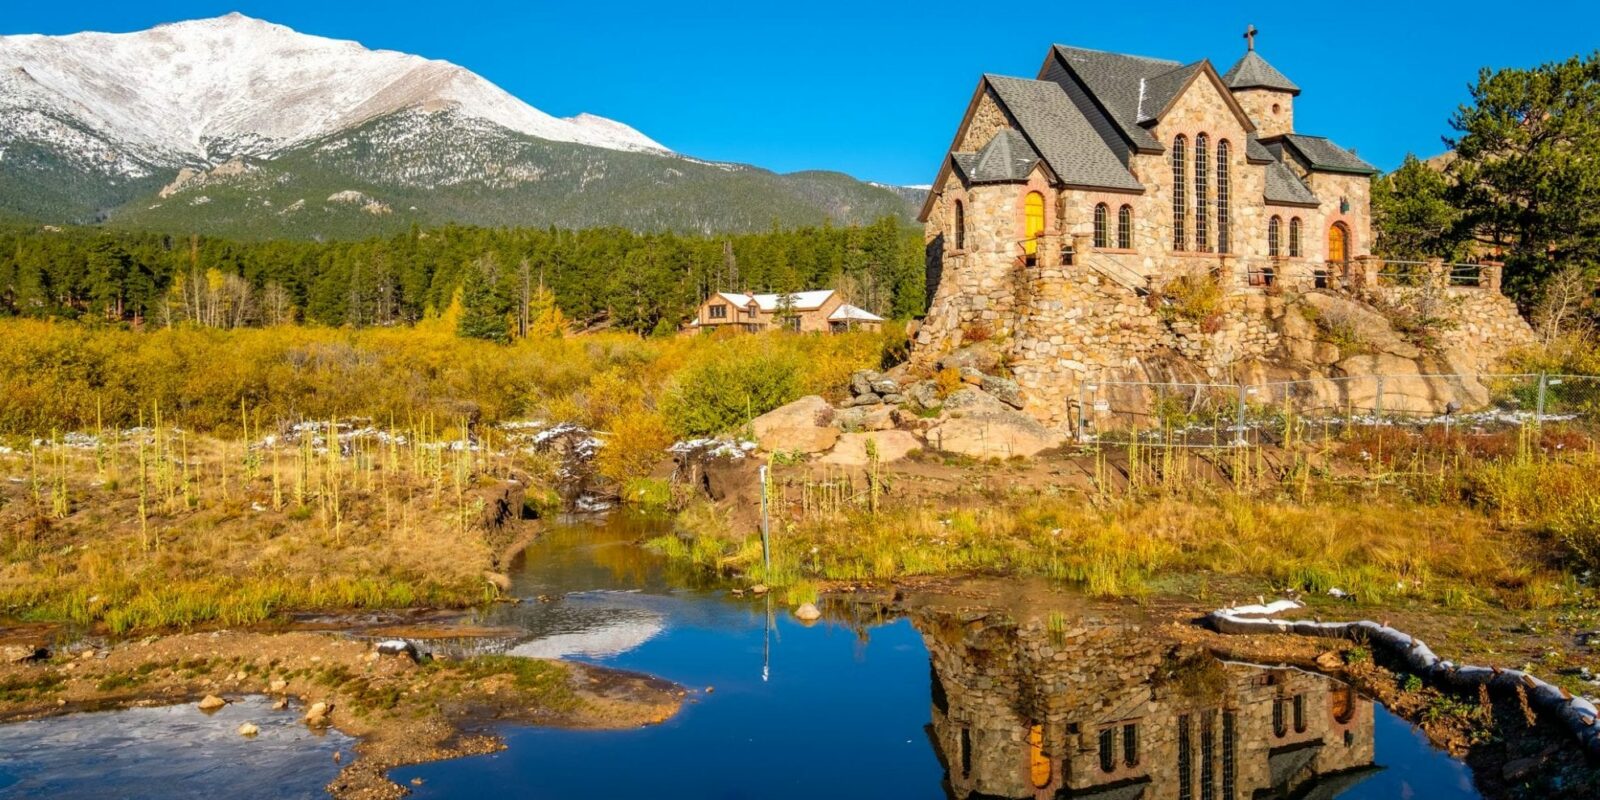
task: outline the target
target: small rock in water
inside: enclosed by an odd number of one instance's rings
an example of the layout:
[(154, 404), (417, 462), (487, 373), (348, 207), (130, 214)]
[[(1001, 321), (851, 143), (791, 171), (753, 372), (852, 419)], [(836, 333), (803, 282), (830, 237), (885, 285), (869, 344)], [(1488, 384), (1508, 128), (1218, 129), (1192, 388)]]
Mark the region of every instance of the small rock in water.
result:
[(799, 619), (803, 621), (815, 621), (821, 617), (821, 611), (813, 604), (808, 602), (801, 605), (795, 610), (794, 615)]
[(241, 736), (248, 737), (255, 737), (259, 732), (259, 727), (253, 723), (249, 722), (245, 722), (238, 727), (237, 731)]
[(327, 724), (329, 715), (333, 709), (332, 704), (322, 701), (318, 701), (310, 706), (305, 717), (305, 721), (314, 726)]
[(288, 699), (285, 697), (280, 697), (272, 704), (272, 709), (275, 710), (281, 711), (286, 709), (288, 705)]
[(712, 694), (715, 690), (714, 686), (708, 686), (705, 690), (705, 694)]
[(414, 786), (422, 786), (424, 783), (424, 779), (420, 777), (415, 777), (409, 782)]
[(198, 703), (198, 708), (203, 711), (213, 711), (221, 708), (227, 704), (227, 701), (215, 695), (208, 694)]
[(753, 595), (765, 595), (768, 591), (768, 587), (764, 584), (757, 583), (749, 589)]

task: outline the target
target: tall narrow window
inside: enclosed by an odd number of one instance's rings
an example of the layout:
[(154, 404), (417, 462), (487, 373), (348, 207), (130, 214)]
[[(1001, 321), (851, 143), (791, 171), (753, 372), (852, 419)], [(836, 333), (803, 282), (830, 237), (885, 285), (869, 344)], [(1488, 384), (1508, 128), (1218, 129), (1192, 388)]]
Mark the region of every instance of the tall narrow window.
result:
[(1024, 235), (1025, 233), (1024, 252), (1031, 257), (1037, 253), (1038, 239), (1045, 231), (1044, 199), (1041, 193), (1034, 191), (1026, 195), (1024, 204), (1025, 224)]
[(1210, 252), (1209, 223), (1209, 137), (1203, 133), (1196, 136), (1194, 153), (1195, 231), (1196, 250), (1202, 252)]
[(972, 763), (972, 745), (970, 729), (964, 725), (960, 731), (959, 741), (961, 777), (966, 778), (970, 776)]
[(1108, 248), (1108, 206), (1102, 203), (1095, 205), (1093, 221), (1093, 243), (1096, 248)]
[(1100, 731), (1098, 745), (1099, 764), (1103, 772), (1109, 773), (1114, 771), (1116, 767), (1116, 728), (1107, 728)]
[(1033, 785), (1037, 788), (1044, 788), (1050, 784), (1052, 777), (1052, 764), (1044, 749), (1044, 730), (1042, 725), (1032, 725), (1029, 732), (1030, 776)]
[(1178, 780), (1178, 794), (1179, 800), (1193, 800), (1192, 771), (1192, 760), (1189, 715), (1179, 715), (1178, 720), (1178, 754), (1177, 758)]
[(1173, 250), (1182, 252), (1187, 249), (1187, 233), (1186, 229), (1187, 207), (1187, 139), (1180, 135), (1174, 141), (1172, 155), (1173, 181)]
[(1286, 699), (1282, 698), (1276, 698), (1273, 703), (1273, 719), (1272, 717), (1274, 735), (1279, 738), (1284, 737), (1288, 731), (1285, 711)]
[(1275, 258), (1280, 256), (1280, 240), (1281, 218), (1277, 216), (1270, 217), (1268, 228), (1268, 255)]
[(1132, 248), (1132, 208), (1128, 205), (1124, 205), (1119, 209), (1118, 217), (1117, 248), (1126, 250)]
[(1201, 800), (1215, 800), (1215, 711), (1207, 710), (1201, 715), (1201, 761), (1200, 794)]
[(958, 251), (964, 251), (966, 244), (965, 240), (966, 234), (966, 218), (963, 201), (957, 200), (954, 204), (953, 216), (954, 238), (954, 248)]
[(1236, 753), (1236, 716), (1234, 711), (1223, 711), (1222, 734), (1222, 749), (1221, 780), (1222, 800), (1236, 800), (1236, 767), (1235, 763)]
[(1293, 699), (1293, 718), (1294, 728), (1297, 733), (1302, 733), (1306, 731), (1307, 725), (1307, 720), (1305, 712), (1305, 694), (1296, 694)]
[(1224, 254), (1229, 253), (1231, 245), (1229, 224), (1230, 198), (1230, 145), (1226, 139), (1218, 141), (1216, 157), (1216, 211), (1217, 233), (1217, 251)]
[(1327, 261), (1337, 264), (1347, 264), (1348, 257), (1349, 237), (1348, 230), (1343, 223), (1336, 223), (1329, 229), (1328, 240), (1328, 248)]
[(1134, 723), (1128, 723), (1123, 726), (1123, 755), (1125, 766), (1134, 767), (1138, 765), (1140, 758), (1138, 725)]
[(1301, 245), (1301, 221), (1299, 217), (1292, 217), (1289, 224), (1289, 240), (1288, 249), (1290, 258), (1298, 258), (1302, 256)]

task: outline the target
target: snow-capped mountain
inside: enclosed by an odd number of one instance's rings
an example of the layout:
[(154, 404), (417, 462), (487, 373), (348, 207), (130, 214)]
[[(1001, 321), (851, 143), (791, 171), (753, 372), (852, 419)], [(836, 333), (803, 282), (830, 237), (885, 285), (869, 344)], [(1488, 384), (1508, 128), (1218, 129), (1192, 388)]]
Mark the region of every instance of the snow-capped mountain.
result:
[(313, 36), (235, 13), (220, 18), (174, 23), (135, 33), (82, 33), (65, 36), (21, 35), (0, 37), (0, 107), (7, 111), (0, 125), (10, 133), (51, 140), (70, 149), (88, 147), (106, 169), (134, 176), (149, 165), (215, 164), (237, 156), (263, 157), (401, 110), (451, 110), (535, 137), (611, 149), (666, 153), (663, 146), (623, 123), (586, 114), (564, 119), (544, 113), (461, 66), (398, 52), (368, 49), (357, 43)]
[(234, 15), (170, 24), (135, 33), (0, 36), (0, 219), (53, 223), (95, 223), (258, 237), (359, 236), (445, 223), (727, 231), (763, 229), (773, 224), (865, 223), (886, 214), (909, 218), (912, 198), (903, 190), (875, 187), (838, 173), (806, 172), (781, 175), (746, 165), (709, 162), (678, 155), (624, 123), (588, 114), (559, 118), (546, 114), (459, 65), (300, 33), (280, 25)]

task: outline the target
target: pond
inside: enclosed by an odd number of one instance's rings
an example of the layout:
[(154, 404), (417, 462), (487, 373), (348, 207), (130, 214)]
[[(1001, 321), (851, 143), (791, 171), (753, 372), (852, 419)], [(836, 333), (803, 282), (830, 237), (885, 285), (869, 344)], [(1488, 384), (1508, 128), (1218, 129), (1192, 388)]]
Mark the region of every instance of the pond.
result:
[(398, 769), (391, 776), (426, 799), (508, 793), (531, 798), (646, 797), (659, 798), (978, 797), (1229, 798), (1476, 798), (1470, 771), (1385, 710), (1325, 676), (1177, 655), (1172, 646), (1139, 634), (1127, 619), (975, 611), (963, 604), (929, 604), (895, 620), (837, 608), (819, 623), (803, 624), (768, 600), (697, 588), (636, 544), (664, 526), (663, 521), (617, 513), (606, 519), (553, 526), (523, 557), (514, 590), (528, 602), (495, 610), (485, 622), (522, 628), (528, 636), (502, 645), (512, 653), (570, 658), (660, 675), (696, 690), (681, 714), (662, 726), (623, 732), (570, 731), (511, 726), (501, 729), (509, 747), (500, 753)]
[[(976, 594), (907, 598), (895, 615), (870, 604), (831, 604), (821, 622), (801, 623), (771, 597), (738, 596), (703, 585), (638, 544), (670, 528), (670, 520), (621, 513), (551, 524), (520, 560), (513, 581), (520, 604), (495, 606), (477, 621), (510, 634), (471, 647), (529, 656), (566, 658), (662, 676), (691, 689), (682, 713), (664, 724), (630, 731), (583, 731), (500, 725), (508, 747), (499, 753), (395, 769), (390, 777), (422, 798), (528, 797), (773, 798), (1087, 798), (1207, 800), (1318, 798), (1478, 798), (1469, 768), (1433, 748), (1406, 723), (1338, 682), (1304, 671), (1221, 662), (1162, 640), (1131, 611), (1097, 606), (1054, 591), (1053, 604), (978, 602)], [(317, 797), (339, 769), (332, 753), (351, 754), (351, 740), (333, 731), (319, 737), (298, 723), (298, 715), (262, 714), (264, 700), (247, 698), (208, 717), (190, 705), (85, 714), (0, 726), (0, 797)], [(246, 717), (263, 727), (252, 741), (234, 732)], [(460, 642), (432, 642), (434, 649), (456, 650)]]

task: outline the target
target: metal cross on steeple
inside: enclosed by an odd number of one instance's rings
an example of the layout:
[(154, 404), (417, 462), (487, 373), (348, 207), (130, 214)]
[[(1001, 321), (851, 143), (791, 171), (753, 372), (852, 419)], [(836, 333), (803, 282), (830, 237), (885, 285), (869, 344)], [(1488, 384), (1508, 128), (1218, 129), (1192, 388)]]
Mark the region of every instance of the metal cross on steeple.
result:
[(1247, 48), (1250, 52), (1254, 50), (1254, 42), (1255, 36), (1259, 33), (1254, 24), (1249, 24), (1243, 38), (1247, 39)]

